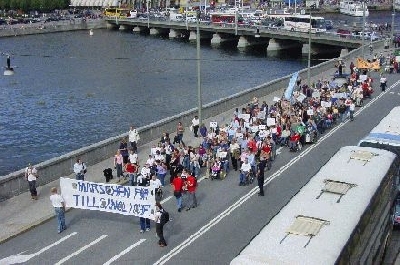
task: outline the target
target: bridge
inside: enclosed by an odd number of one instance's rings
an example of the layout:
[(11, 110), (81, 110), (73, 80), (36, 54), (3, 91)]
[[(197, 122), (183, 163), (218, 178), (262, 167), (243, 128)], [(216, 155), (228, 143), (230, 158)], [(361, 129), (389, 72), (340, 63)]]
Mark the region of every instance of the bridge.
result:
[[(210, 39), (212, 44), (218, 44), (229, 41), (237, 42), (237, 48), (244, 48), (250, 46), (263, 44), (267, 45), (267, 51), (277, 51), (301, 46), (303, 54), (307, 54), (309, 50), (309, 33), (305, 32), (291, 31), (280, 28), (273, 28), (259, 25), (255, 26), (247, 26), (239, 25), (236, 29), (234, 24), (220, 23), (222, 24), (199, 22), (200, 39)], [(121, 30), (131, 30), (137, 32), (146, 32), (152, 35), (162, 35), (167, 36), (172, 39), (175, 38), (187, 38), (190, 40), (196, 40), (197, 22), (178, 22), (166, 20), (143, 19), (135, 18), (136, 19), (106, 18), (108, 28), (118, 28)], [(362, 40), (358, 38), (346, 38), (330, 32), (311, 33), (312, 42), (311, 45), (311, 54), (320, 54), (325, 52), (334, 50), (348, 52), (349, 49), (359, 48), (362, 44)]]

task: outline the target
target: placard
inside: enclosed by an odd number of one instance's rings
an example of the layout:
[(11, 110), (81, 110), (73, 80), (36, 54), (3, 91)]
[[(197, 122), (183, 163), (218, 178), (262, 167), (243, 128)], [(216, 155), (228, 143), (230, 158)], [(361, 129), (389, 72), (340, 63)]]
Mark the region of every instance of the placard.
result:
[(210, 128), (215, 128), (213, 129), (217, 128), (218, 124), (216, 121), (211, 121), (210, 124)]
[(329, 100), (329, 102), (325, 101), (321, 101), (321, 106), (326, 108), (330, 108), (332, 104)]
[(242, 139), (243, 139), (243, 133), (237, 132), (235, 136), (237, 137), (235, 138)]
[(246, 128), (250, 128), (250, 123), (248, 122), (244, 122), (244, 127)]
[(259, 130), (265, 130), (266, 129), (266, 125), (260, 125), (258, 126)]
[(254, 133), (258, 132), (259, 128), (258, 126), (251, 126), (251, 128), (250, 128), (252, 133)]
[(227, 152), (217, 152), (217, 156), (220, 158), (226, 158), (227, 154)]
[(313, 109), (309, 109), (308, 108), (307, 113), (308, 116), (312, 116), (314, 113)]
[(245, 122), (249, 122), (250, 116), (250, 114), (242, 114), (242, 118)]
[(299, 94), (296, 99), (297, 101), (302, 102), (303, 102), (304, 99), (306, 99), (306, 95), (302, 94)]
[(276, 124), (275, 118), (267, 118), (267, 125), (268, 127), (272, 126)]
[(136, 186), (124, 186), (116, 184), (107, 184), (64, 178), (60, 177), (61, 194), (65, 201), (66, 207), (76, 208), (90, 210), (95, 210), (126, 215), (130, 215), (142, 217), (154, 220), (155, 206), (155, 196), (150, 187)]
[(320, 98), (320, 92), (319, 91), (315, 91), (312, 93), (312, 97), (315, 98)]
[(360, 82), (364, 82), (368, 77), (367, 75), (360, 75), (359, 78)]
[(273, 100), (275, 102), (279, 102), (281, 99), (278, 97), (274, 97)]
[(266, 116), (266, 112), (265, 111), (261, 111), (257, 114), (257, 118), (263, 120), (264, 120)]
[(259, 137), (264, 138), (268, 137), (269, 133), (269, 131), (263, 130), (262, 129), (259, 133)]

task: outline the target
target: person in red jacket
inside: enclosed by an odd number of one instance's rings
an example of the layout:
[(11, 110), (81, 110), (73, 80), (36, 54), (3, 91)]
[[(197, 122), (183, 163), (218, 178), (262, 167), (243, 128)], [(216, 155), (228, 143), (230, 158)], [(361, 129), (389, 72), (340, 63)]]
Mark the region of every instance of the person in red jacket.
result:
[(187, 206), (186, 211), (191, 210), (189, 209), (197, 207), (196, 191), (197, 187), (197, 180), (194, 176), (190, 175), (188, 175), (186, 179), (187, 195)]
[(297, 131), (296, 133), (292, 134), (290, 137), (289, 143), (290, 151), (296, 151), (297, 145), (300, 139), (300, 135)]
[(184, 183), (181, 177), (181, 173), (178, 173), (176, 177), (173, 180), (171, 184), (173, 187), (174, 195), (177, 201), (177, 204), (178, 212), (181, 212), (182, 208), (182, 191)]

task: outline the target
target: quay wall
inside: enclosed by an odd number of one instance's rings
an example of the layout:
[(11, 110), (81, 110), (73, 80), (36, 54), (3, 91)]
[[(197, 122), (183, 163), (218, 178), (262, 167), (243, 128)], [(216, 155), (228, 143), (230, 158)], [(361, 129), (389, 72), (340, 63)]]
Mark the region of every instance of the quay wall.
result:
[(105, 20), (101, 19), (88, 19), (90, 20), (85, 20), (67, 21), (69, 20), (45, 23), (23, 24), (8, 26), (4, 28), (0, 28), (0, 37), (13, 37), (18, 36), (39, 34), (52, 33), (69, 31), (84, 30), (95, 29), (106, 28), (106, 24)]
[[(115, 153), (122, 138), (127, 136), (128, 132), (118, 136), (109, 138), (100, 142), (94, 144), (68, 153), (64, 155), (51, 159), (35, 165), (38, 170), (39, 176), (37, 183), (38, 186), (46, 184), (63, 176), (70, 176), (73, 172), (73, 166), (78, 156), (90, 166), (111, 158)], [(211, 103), (204, 105), (202, 111), (202, 119), (210, 118), (235, 107), (240, 107), (248, 103), (254, 96), (261, 97), (270, 93), (287, 87), (291, 75), (289, 75), (252, 88), (249, 88), (228, 97), (220, 99)], [(137, 128), (140, 134), (141, 139), (139, 144), (145, 144), (160, 138), (163, 132), (167, 132), (171, 133), (175, 132), (177, 122), (180, 121), (186, 126), (190, 125), (194, 115), (197, 115), (197, 107), (176, 115), (158, 121), (139, 128)], [(4, 200), (29, 190), (28, 184), (24, 177), (24, 169), (22, 169), (4, 176), (0, 176), (0, 201)], [(333, 59), (310, 68), (310, 76), (316, 75), (326, 71), (327, 77), (331, 77), (336, 59)], [(361, 48), (350, 52), (341, 58), (344, 60), (361, 55)], [(308, 69), (304, 69), (299, 72), (302, 80), (307, 80), (308, 73)]]

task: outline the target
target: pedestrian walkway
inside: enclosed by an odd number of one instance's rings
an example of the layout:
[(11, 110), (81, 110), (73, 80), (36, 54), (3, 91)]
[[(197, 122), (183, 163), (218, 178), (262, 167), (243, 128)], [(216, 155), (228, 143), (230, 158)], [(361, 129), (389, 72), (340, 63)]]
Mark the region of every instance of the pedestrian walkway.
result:
[[(18, 195), (0, 203), (0, 244), (9, 239), (34, 227), (54, 217), (55, 213), (49, 199), (51, 186), (59, 187), (59, 181), (57, 180), (43, 186), (38, 187), (38, 200), (32, 200), (29, 192)], [(88, 171), (84, 180), (95, 182), (106, 182), (102, 171), (106, 168), (113, 168), (113, 157), (108, 159), (94, 165), (88, 167)], [(157, 145), (159, 138), (145, 145), (139, 145), (138, 150), (139, 164), (143, 166), (150, 153), (150, 150), (153, 145)], [(219, 124), (229, 124), (235, 109), (233, 108), (217, 116), (203, 121), (208, 126), (211, 121), (215, 121)], [(183, 139), (187, 146), (198, 146), (201, 142), (201, 138), (195, 138), (188, 127), (191, 124), (185, 124), (187, 128), (185, 130)], [(270, 94), (263, 96), (259, 95), (259, 102), (266, 101), (268, 105), (272, 105), (274, 97), (281, 97), (286, 88), (282, 87), (281, 89)], [(317, 76), (313, 76), (311, 81), (314, 82), (320, 79), (331, 79), (336, 69), (332, 68), (326, 72), (321, 73)], [(231, 171), (234, 176), (232, 176), (236, 182), (239, 173)], [(167, 186), (164, 188), (166, 196), (171, 193)], [(350, 65), (350, 60), (346, 60), (346, 66)], [(66, 177), (75, 178), (74, 173)], [(67, 226), (68, 224), (68, 212), (66, 215)], [(170, 134), (172, 139), (175, 134)], [(114, 178), (111, 183), (116, 183)], [(118, 146), (114, 147), (117, 151)], [(247, 100), (250, 102), (251, 98)]]

